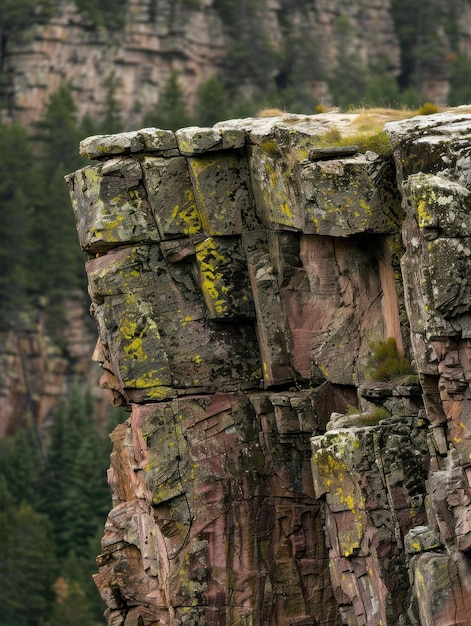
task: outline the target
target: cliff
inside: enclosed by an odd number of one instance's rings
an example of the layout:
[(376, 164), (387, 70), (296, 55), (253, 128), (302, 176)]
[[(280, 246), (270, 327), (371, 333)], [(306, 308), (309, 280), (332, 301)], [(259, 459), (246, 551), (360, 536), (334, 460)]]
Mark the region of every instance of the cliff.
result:
[[(413, 3), (395, 9), (399, 16), (409, 13), (409, 20), (419, 35), (417, 42), (402, 41), (390, 0), (378, 0), (366, 4), (343, 0), (242, 2), (203, 0), (133, 0), (118, 4), (99, 22), (73, 2), (60, 2), (46, 23), (36, 23), (2, 35), (3, 117), (28, 125), (39, 116), (50, 95), (62, 85), (70, 84), (80, 117), (88, 116), (95, 121), (103, 118), (111, 98), (120, 114), (125, 128), (141, 127), (144, 116), (159, 101), (172, 70), (178, 72), (179, 82), (190, 109), (194, 110), (199, 88), (211, 77), (216, 76), (228, 86), (230, 99), (285, 90), (299, 92), (303, 106), (339, 104), (330, 87), (335, 75), (340, 93), (351, 80), (359, 82), (360, 100), (366, 97), (365, 72), (375, 71), (377, 80), (395, 79), (406, 73), (402, 87), (413, 86), (423, 91), (423, 96), (440, 104), (447, 104), (451, 70), (458, 54), (470, 59), (471, 11), (469, 3), (461, 0), (451, 8), (440, 0), (428, 3), (420, 14)], [(405, 69), (406, 58), (420, 53), (422, 57)], [(380, 88), (379, 99), (395, 97)], [(273, 105), (279, 102), (273, 92)]]
[(107, 606), (107, 621), (112, 626), (243, 625), (465, 625), (471, 608), (470, 567), (470, 313), (470, 167), (471, 115), (463, 108), (386, 123), (385, 134), (374, 134), (359, 151), (359, 130), (382, 121), (381, 114), (296, 116), (226, 121), (208, 129), (186, 128), (174, 133), (153, 128), (111, 136), (92, 137), (81, 143), (81, 153), (98, 162), (68, 176), (81, 246), (88, 255), (87, 270), (93, 311), (100, 337), (95, 356), (103, 368), (102, 385), (110, 390), (114, 403), (129, 406), (130, 419), (116, 428), (109, 480), (114, 502), (104, 533), (96, 583)]
[[(15, 330), (0, 332), (0, 436), (13, 433), (21, 426), (33, 425), (37, 428), (46, 430), (51, 426), (53, 412), (58, 400), (64, 398), (74, 380), (92, 392), (95, 403), (96, 418), (103, 423), (107, 420), (109, 403), (106, 392), (97, 387), (101, 370), (90, 361), (90, 353), (96, 342), (96, 334), (87, 319), (89, 303), (85, 294), (79, 291), (72, 291), (64, 304), (64, 327), (59, 336), (51, 334), (51, 315), (46, 302), (38, 302), (37, 306), (19, 315)], [(53, 321), (57, 327), (57, 317)]]

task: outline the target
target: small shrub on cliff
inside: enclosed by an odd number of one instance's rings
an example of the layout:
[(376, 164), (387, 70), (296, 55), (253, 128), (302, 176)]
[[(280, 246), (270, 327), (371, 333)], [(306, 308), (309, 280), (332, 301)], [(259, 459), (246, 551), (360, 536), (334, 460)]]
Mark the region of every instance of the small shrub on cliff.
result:
[(390, 413), (385, 408), (381, 407), (376, 407), (372, 411), (362, 414), (362, 418), (361, 423), (365, 426), (373, 426), (378, 425), (379, 422), (390, 417)]
[(402, 376), (416, 374), (409, 360), (406, 356), (399, 354), (395, 338), (390, 337), (385, 341), (377, 341), (370, 344), (371, 353), (368, 365), (368, 378), (375, 381), (390, 381)]
[(418, 111), (418, 115), (429, 115), (434, 114), (439, 112), (439, 107), (435, 104), (430, 102), (426, 102), (420, 107)]

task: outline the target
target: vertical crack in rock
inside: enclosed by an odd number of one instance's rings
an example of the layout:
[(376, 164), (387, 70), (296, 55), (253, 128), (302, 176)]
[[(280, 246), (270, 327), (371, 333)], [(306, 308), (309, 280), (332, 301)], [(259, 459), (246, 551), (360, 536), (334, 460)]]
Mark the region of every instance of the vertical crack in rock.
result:
[[(357, 115), (284, 116), (223, 122), (210, 129), (188, 128), (173, 132), (153, 129), (86, 139), (81, 153), (98, 162), (68, 176), (80, 243), (86, 254), (92, 310), (100, 335), (95, 355), (104, 369), (102, 383), (132, 414), (115, 432), (109, 479), (114, 504), (106, 525), (96, 582), (106, 605), (109, 626), (319, 626), (401, 626), (467, 623), (471, 602), (469, 551), (471, 547), (471, 345), (471, 246), (469, 149), (471, 138), (471, 116), (459, 109), (387, 124), (393, 158), (343, 149), (319, 150), (319, 139), (331, 127), (349, 135)], [(383, 366), (381, 380), (366, 380), (369, 373), (391, 337), (397, 350)]]

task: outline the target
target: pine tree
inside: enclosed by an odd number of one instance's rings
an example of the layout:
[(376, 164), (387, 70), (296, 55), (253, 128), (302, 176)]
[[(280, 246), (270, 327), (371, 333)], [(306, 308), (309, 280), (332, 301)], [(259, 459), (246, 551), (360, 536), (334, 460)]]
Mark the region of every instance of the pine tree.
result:
[(51, 529), (47, 518), (35, 512), (29, 504), (24, 503), (17, 509), (12, 508), (0, 512), (0, 601), (2, 626), (41, 626), (49, 613), (53, 598), (52, 586), (57, 574), (57, 567)]
[(31, 270), (33, 254), (32, 227), (34, 215), (34, 200), (37, 190), (37, 183), (33, 166), (32, 149), (24, 128), (17, 124), (9, 126), (0, 126), (0, 167), (2, 174), (0, 183), (0, 329), (12, 328), (18, 324), (18, 311), (26, 305), (28, 298), (28, 291), (32, 283)]
[(27, 501), (35, 507), (37, 503), (38, 493), (38, 476), (39, 458), (32, 429), (19, 429), (12, 435), (4, 436), (0, 441), (0, 476), (7, 486), (15, 506), (19, 506), (22, 501)]
[(212, 77), (202, 84), (198, 92), (198, 97), (196, 111), (198, 125), (203, 126), (211, 126), (217, 122), (227, 119), (228, 111), (228, 103), (226, 91), (221, 81), (217, 77)]
[(95, 536), (98, 527), (102, 529), (111, 504), (106, 471), (109, 465), (109, 442), (98, 436), (87, 396), (81, 392), (77, 384), (72, 387), (67, 406), (63, 404), (55, 412), (46, 468), (42, 482), (44, 486), (42, 511), (48, 514), (55, 532), (58, 557), (63, 560), (72, 550), (81, 558), (87, 551), (90, 538)]
[(39, 153), (37, 161), (37, 172), (42, 182), (41, 193), (38, 193), (35, 204), (35, 218), (32, 233), (35, 257), (34, 272), (36, 290), (49, 297), (49, 306), (56, 317), (52, 316), (54, 326), (48, 329), (56, 335), (60, 325), (63, 299), (71, 289), (85, 285), (82, 253), (79, 246), (68, 190), (63, 178), (65, 174), (78, 168), (85, 163), (78, 154), (78, 145), (82, 134), (76, 116), (76, 109), (69, 87), (64, 86), (52, 95), (43, 116), (35, 125), (35, 140), (39, 145)]
[(189, 115), (186, 101), (182, 90), (179, 84), (178, 72), (173, 69), (164, 87), (163, 93), (154, 109), (147, 113), (145, 120), (145, 125), (174, 131), (187, 126), (191, 125), (191, 119)]
[(103, 119), (100, 125), (100, 133), (109, 134), (120, 133), (123, 129), (123, 123), (121, 119), (119, 103), (116, 99), (116, 89), (117, 85), (114, 72), (112, 72), (105, 81), (106, 90), (105, 105)]

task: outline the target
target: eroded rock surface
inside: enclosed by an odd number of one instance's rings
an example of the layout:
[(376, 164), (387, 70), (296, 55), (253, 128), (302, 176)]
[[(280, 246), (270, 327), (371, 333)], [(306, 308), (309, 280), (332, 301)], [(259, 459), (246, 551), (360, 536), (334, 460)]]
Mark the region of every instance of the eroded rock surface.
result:
[[(96, 583), (106, 603), (109, 625), (143, 626), (197, 624), (236, 626), (465, 624), (471, 603), (468, 551), (471, 545), (469, 472), (470, 460), (470, 359), (469, 220), (471, 116), (458, 111), (387, 124), (394, 156), (321, 146), (319, 138), (331, 129), (354, 133), (356, 115), (292, 116), (222, 122), (210, 129), (188, 128), (174, 133), (153, 129), (85, 139), (80, 150), (97, 163), (68, 176), (81, 246), (88, 255), (89, 289), (100, 338), (95, 353), (104, 370), (102, 385), (111, 390), (113, 403), (130, 408), (130, 419), (116, 429), (109, 480), (115, 504), (106, 526)], [(413, 362), (416, 374), (384, 382), (367, 380), (373, 343), (390, 337)]]

